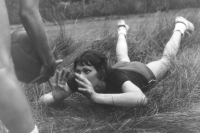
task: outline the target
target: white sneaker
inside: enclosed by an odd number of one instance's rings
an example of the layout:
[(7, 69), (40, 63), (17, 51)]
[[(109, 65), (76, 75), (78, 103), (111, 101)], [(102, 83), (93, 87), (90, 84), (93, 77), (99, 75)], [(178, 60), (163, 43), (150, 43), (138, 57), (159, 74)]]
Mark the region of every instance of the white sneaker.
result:
[(118, 20), (118, 37), (120, 34), (124, 34), (126, 37), (127, 33), (128, 29), (129, 31), (129, 26), (126, 24), (124, 20), (120, 20), (119, 22)]
[[(183, 17), (182, 16), (178, 16), (177, 18), (176, 16), (175, 22), (178, 23), (183, 23), (186, 27), (186, 31), (185, 32), (189, 34), (191, 34), (194, 30), (194, 25), (189, 21)], [(184, 33), (183, 32), (183, 34), (184, 34)]]

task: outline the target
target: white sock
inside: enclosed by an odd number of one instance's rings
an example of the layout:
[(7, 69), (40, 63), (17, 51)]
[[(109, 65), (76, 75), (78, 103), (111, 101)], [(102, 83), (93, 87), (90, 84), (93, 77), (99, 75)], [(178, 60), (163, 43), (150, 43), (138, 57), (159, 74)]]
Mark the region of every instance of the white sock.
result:
[(37, 126), (35, 124), (35, 126), (34, 130), (29, 133), (39, 133)]
[(120, 27), (118, 27), (118, 37), (121, 33), (122, 34), (126, 37), (127, 33), (127, 31), (126, 27), (122, 26)]
[(176, 22), (175, 27), (173, 31), (179, 31), (182, 35), (183, 37), (186, 30), (186, 25), (182, 23), (177, 23)]

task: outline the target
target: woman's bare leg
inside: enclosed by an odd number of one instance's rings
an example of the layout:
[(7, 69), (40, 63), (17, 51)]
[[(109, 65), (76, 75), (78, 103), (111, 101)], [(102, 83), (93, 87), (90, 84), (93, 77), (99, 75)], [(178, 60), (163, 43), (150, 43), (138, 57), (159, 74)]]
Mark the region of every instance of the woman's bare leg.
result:
[(189, 30), (192, 31), (194, 30), (194, 28), (193, 24), (184, 18), (182, 17), (177, 17), (176, 19), (176, 23), (174, 31), (171, 38), (170, 39), (166, 45), (165, 49), (164, 50), (162, 58), (160, 60), (152, 62), (148, 64), (147, 65), (157, 78), (162, 78), (168, 70), (170, 65), (170, 58), (175, 57), (177, 54), (180, 46), (181, 38), (184, 34), (185, 32)]
[(121, 61), (125, 61), (130, 62), (130, 60), (128, 56), (128, 48), (126, 38), (127, 32), (129, 28), (128, 24), (127, 26), (124, 20), (120, 20), (118, 23), (118, 39), (116, 47), (116, 53), (118, 61), (118, 62)]

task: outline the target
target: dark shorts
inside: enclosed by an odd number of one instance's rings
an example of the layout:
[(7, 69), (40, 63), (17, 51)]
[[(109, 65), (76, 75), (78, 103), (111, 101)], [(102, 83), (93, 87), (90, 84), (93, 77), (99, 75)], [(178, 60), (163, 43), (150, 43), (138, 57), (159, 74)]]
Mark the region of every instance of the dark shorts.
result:
[(121, 62), (118, 62), (114, 65), (111, 67), (114, 68), (128, 70), (130, 70), (138, 73), (142, 75), (147, 79), (150, 86), (153, 86), (151, 85), (155, 84), (156, 80), (156, 78), (152, 71), (144, 64), (140, 62), (135, 61), (133, 62), (119, 61)]

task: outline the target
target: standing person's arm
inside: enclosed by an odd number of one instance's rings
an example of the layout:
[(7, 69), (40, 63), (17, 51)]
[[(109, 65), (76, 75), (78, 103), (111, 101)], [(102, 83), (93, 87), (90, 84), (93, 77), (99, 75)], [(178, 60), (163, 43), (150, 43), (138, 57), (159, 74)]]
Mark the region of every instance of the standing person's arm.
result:
[(46, 82), (52, 75), (53, 77), (56, 67), (56, 65), (61, 62), (59, 62), (55, 61), (55, 59), (52, 53), (50, 46), (48, 45), (49, 43), (48, 37), (47, 37), (43, 22), (39, 11), (39, 0), (20, 0), (20, 15), (21, 21), (23, 25), (26, 30), (28, 35), (33, 43), (35, 48), (43, 63), (43, 65), (41, 71), (40, 76), (33, 81), (33, 83), (37, 82), (38, 83)]
[(19, 82), (16, 77), (13, 64), (11, 57), (10, 51), (11, 45), (10, 30), (8, 16), (6, 7), (5, 2), (4, 0), (0, 0), (0, 20), (1, 18), (0, 25), (0, 77), (0, 119), (11, 133), (29, 133), (35, 129), (35, 132), (37, 133), (37, 129), (35, 127), (30, 108), (25, 95), (21, 87)]

